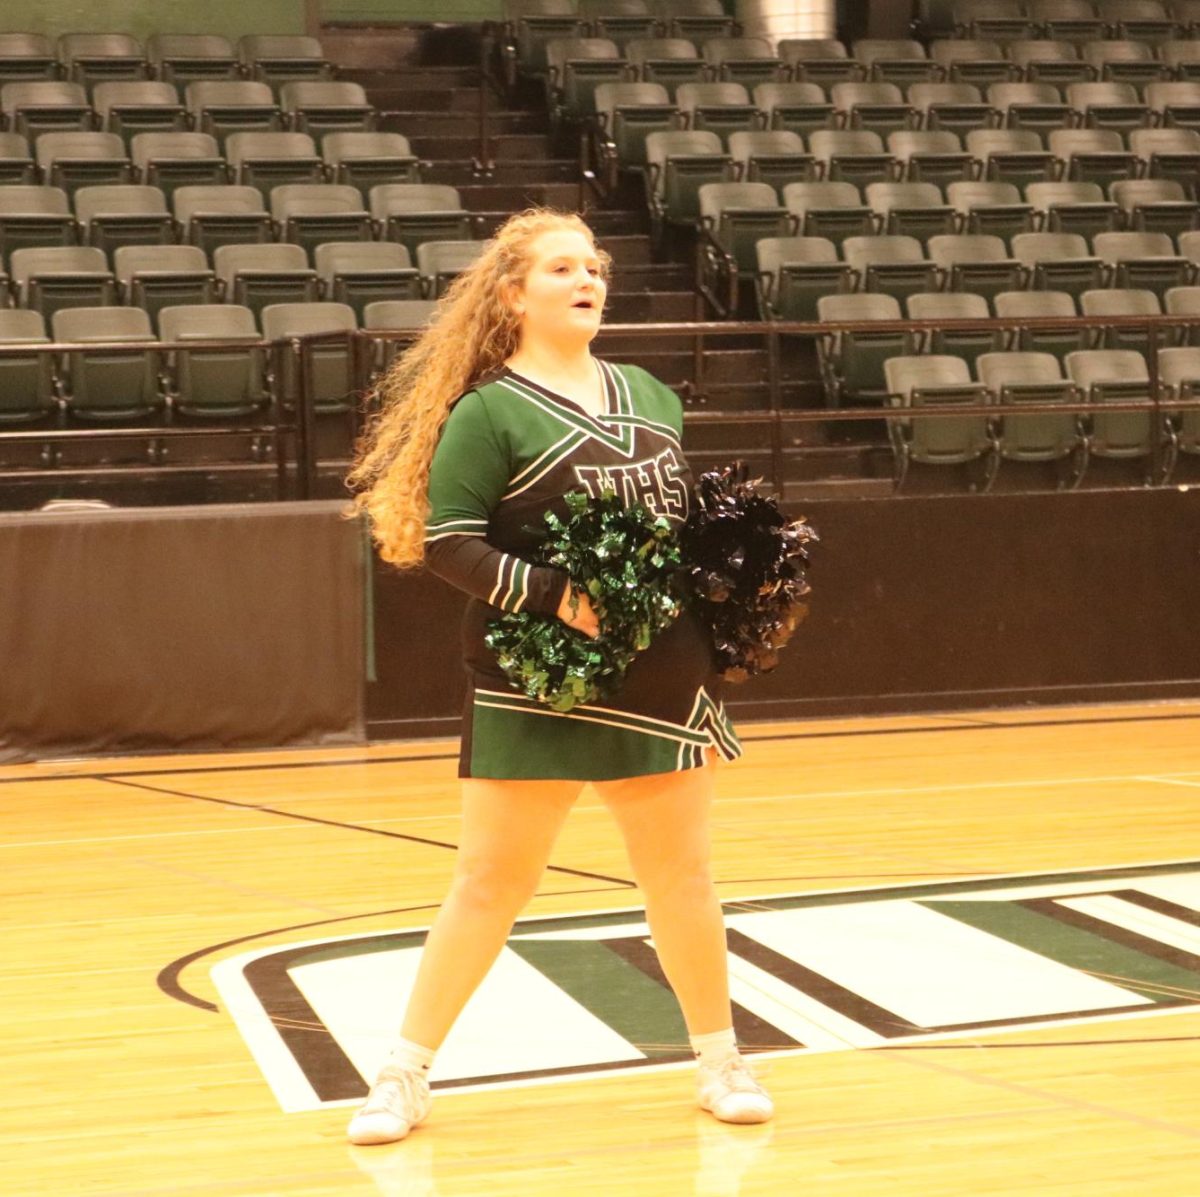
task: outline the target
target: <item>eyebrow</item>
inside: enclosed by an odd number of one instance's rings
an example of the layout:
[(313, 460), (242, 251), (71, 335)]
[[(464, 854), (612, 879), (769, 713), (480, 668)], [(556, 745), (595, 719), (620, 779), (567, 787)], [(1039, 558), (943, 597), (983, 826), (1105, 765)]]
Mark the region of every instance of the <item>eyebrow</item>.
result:
[[(562, 262), (568, 262), (576, 260), (573, 255), (567, 254), (560, 254), (549, 259), (549, 264), (553, 265)], [(593, 254), (583, 259), (589, 263), (599, 264), (600, 260), (598, 256)]]

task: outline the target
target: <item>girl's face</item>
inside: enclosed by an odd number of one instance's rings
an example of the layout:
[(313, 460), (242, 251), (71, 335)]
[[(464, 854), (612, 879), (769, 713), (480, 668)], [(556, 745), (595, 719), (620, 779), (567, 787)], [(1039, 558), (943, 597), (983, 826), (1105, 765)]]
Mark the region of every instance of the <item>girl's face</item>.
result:
[(513, 289), (512, 304), (520, 319), (522, 339), (530, 337), (540, 340), (590, 342), (599, 329), (607, 287), (601, 275), (601, 264), (589, 239), (577, 230), (559, 229), (540, 234), (531, 244), (529, 268), (523, 283)]

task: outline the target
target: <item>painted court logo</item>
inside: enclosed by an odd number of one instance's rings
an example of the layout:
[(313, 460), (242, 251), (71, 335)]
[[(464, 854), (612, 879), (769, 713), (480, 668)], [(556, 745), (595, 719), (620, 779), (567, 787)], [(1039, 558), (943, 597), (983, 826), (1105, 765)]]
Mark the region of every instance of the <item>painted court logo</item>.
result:
[[(786, 1054), (853, 1049), (1026, 1026), (1155, 1015), (1200, 1007), (1200, 862), (831, 893), (787, 895), (726, 904), (736, 1030), (748, 1048)], [(691, 1058), (681, 1017), (657, 963), (641, 910), (522, 921), (440, 1052), (432, 1077), (436, 1089), (483, 1087), (657, 1066)], [(423, 930), (322, 940), (239, 955), (213, 967), (216, 987), (284, 1109), (296, 1111), (361, 1100), (391, 1040), (415, 971)]]

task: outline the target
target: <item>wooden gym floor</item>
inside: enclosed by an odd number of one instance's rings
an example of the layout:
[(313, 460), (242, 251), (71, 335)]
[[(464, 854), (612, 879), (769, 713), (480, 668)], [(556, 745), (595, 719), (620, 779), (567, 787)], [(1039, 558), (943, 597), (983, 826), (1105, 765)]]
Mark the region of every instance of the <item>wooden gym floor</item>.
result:
[(1183, 1197), (1200, 1188), (1200, 702), (742, 725), (745, 758), (718, 771), (715, 873), (730, 915), (736, 998), (779, 1112), (765, 1127), (722, 1127), (692, 1107), (692, 1081), (646, 953), (626, 863), (608, 817), (585, 791), (501, 970), (480, 990), (482, 1037), (464, 1029), (429, 1124), (395, 1147), (351, 1149), (342, 1132), (364, 1061), (376, 1057), (401, 1004), (391, 985), (415, 955), (403, 932), (425, 927), (449, 879), (457, 830), (454, 742), (428, 741), (340, 750), (107, 759), (0, 768), (0, 895), (6, 922), (0, 984), (5, 1049), (0, 1107), (0, 1187), (7, 1197), (162, 1194), (303, 1197), (536, 1197), (540, 1194), (717, 1197), (786, 1194), (957, 1197), (961, 1194)]

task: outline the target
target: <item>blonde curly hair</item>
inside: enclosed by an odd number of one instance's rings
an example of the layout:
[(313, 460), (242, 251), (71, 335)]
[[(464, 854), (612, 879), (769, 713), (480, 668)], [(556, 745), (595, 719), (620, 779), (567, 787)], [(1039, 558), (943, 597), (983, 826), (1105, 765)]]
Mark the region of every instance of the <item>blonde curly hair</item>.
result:
[[(509, 284), (520, 284), (529, 270), (534, 242), (543, 233), (561, 230), (582, 232), (595, 248), (593, 232), (578, 215), (547, 208), (531, 208), (509, 218), (486, 245), (478, 260), (454, 279), (437, 308), (431, 324), (376, 385), (367, 401), (377, 400), (380, 408), (360, 440), (346, 484), (355, 491), (353, 512), (367, 515), (382, 558), (403, 569), (418, 566), (424, 560), (424, 527), (428, 512), (429, 469), (440, 433), (453, 402), (482, 378), (498, 370), (520, 345), (520, 323), (505, 297)], [(602, 274), (608, 275), (610, 256), (596, 247)]]

